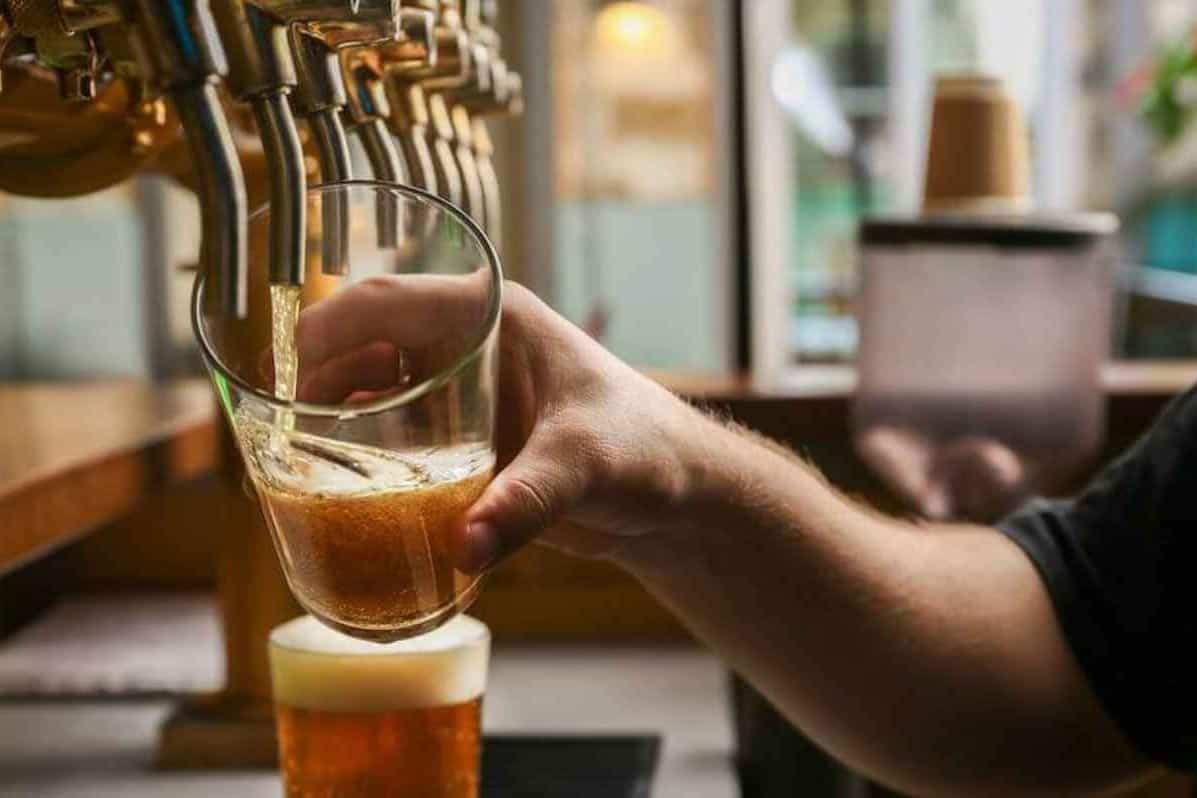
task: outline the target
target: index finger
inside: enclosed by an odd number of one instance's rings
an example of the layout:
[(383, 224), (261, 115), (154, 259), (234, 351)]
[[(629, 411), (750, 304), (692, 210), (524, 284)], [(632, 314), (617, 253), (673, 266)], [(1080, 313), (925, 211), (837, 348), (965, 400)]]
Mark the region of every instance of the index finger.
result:
[(380, 342), (386, 342), (400, 350), (417, 354), (422, 350), (436, 349), (441, 355), (463, 354), (483, 334), (487, 319), (493, 277), (486, 270), (467, 275), (386, 275), (371, 277), (310, 305), (301, 312), (296, 329), (296, 342), (301, 377), (317, 371), (328, 362)]

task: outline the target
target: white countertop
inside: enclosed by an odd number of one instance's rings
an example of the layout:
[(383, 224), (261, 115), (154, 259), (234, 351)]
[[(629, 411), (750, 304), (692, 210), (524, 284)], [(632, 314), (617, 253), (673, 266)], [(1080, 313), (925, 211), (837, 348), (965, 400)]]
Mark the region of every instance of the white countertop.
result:
[[(726, 671), (714, 657), (694, 647), (497, 647), (493, 656), (491, 680), (484, 706), (484, 727), (487, 732), (528, 733), (604, 733), (655, 732), (663, 735), (664, 745), (654, 794), (662, 798), (732, 798), (736, 793), (731, 765), (732, 735), (726, 689)], [(251, 798), (280, 795), (280, 782), (273, 772), (195, 773), (159, 772), (152, 768), (157, 727), (172, 706), (165, 701), (0, 701), (0, 796), (18, 798), (140, 798), (144, 796)]]

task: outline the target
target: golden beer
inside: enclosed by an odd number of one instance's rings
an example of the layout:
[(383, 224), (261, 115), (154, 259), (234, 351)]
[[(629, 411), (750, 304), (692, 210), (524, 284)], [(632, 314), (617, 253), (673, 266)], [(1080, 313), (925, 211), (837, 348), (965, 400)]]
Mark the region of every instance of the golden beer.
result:
[(281, 765), (286, 795), (295, 798), (477, 798), (481, 747), (480, 714), (487, 673), (490, 635), (484, 624), (461, 615), (430, 634), (384, 646), (349, 638), (306, 616), (277, 628), (270, 637), (270, 655)]
[(455, 569), (451, 540), (458, 523), (491, 481), (494, 459), (489, 447), (469, 446), (447, 447), (409, 454), (301, 435), (243, 422), (241, 426), (253, 478), (264, 514), (275, 539), (288, 583), (301, 605), (318, 618), (355, 637), (386, 642), (427, 632), (467, 607), (476, 594), (480, 579)]

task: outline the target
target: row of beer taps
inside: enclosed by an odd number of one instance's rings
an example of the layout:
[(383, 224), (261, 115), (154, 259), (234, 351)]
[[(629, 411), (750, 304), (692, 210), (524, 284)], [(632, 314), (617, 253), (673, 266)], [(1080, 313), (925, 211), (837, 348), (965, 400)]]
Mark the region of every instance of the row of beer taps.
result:
[[(522, 80), (505, 62), (496, 28), (497, 0), (0, 0), (0, 60), (31, 63), (54, 72), (62, 100), (81, 103), (102, 99), (102, 86), (113, 81), (127, 81), (139, 113), (163, 114), (163, 98), (177, 116), (189, 146), (193, 182), (200, 199), (203, 228), (201, 266), (217, 278), (225, 313), (245, 314), (248, 203), (244, 176), (234, 143), (239, 106), (251, 109), (270, 182), (270, 282), (296, 284), (303, 282), (308, 223), (305, 142), (315, 152), (323, 183), (363, 177), (415, 186), (456, 204), (497, 240), (501, 229), (501, 202), (487, 117), (520, 113), (523, 102)], [(344, 273), (347, 255), (348, 208), (332, 200), (321, 204), (321, 268), (327, 273)], [(359, 140), (373, 174), (354, 175), (349, 137)], [(382, 224), (380, 230), (398, 235), (398, 225)]]

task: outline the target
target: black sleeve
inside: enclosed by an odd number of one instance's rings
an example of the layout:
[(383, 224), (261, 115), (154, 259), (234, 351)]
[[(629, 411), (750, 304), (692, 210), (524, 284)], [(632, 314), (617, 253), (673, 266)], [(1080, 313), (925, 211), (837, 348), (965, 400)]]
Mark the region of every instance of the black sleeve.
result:
[(1106, 470), (1082, 496), (1071, 502), (1035, 502), (1000, 526), (1033, 560), (1049, 590), (1066, 638), (1107, 712), (1143, 754), (1163, 764), (1189, 772), (1197, 770), (1197, 468), (1197, 388), (1171, 405), (1151, 430), (1133, 449)]

